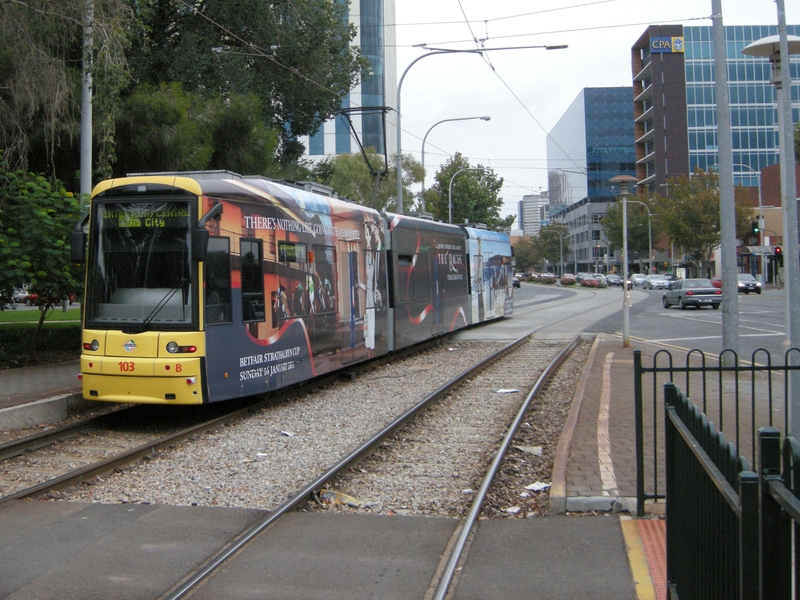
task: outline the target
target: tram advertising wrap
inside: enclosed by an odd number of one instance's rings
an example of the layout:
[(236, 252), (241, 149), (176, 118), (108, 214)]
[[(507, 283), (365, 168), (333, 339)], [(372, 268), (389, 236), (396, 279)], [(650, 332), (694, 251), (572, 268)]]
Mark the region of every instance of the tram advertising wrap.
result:
[(89, 400), (142, 403), (195, 404), (260, 394), (294, 384), (456, 329), (511, 314), (511, 250), (507, 235), (398, 215), (385, 215), (366, 207), (258, 177), (243, 177), (227, 172), (197, 172), (135, 176), (103, 182), (94, 189), (88, 223), (88, 258), (81, 366), (83, 394)]

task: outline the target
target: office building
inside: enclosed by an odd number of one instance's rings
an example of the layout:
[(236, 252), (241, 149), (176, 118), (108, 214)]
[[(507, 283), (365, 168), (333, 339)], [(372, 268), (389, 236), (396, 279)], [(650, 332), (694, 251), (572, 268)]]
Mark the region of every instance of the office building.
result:
[(565, 225), (569, 230), (569, 258), (564, 261), (575, 271), (613, 270), (620, 257), (611, 255), (602, 228), (601, 221), (609, 202), (615, 201), (618, 192), (608, 180), (619, 174), (636, 175), (634, 147), (632, 91), (630, 87), (584, 88), (547, 136), (548, 177), (550, 208), (554, 220)]
[(538, 236), (540, 227), (548, 222), (549, 217), (547, 209), (548, 205), (548, 194), (545, 192), (538, 194), (524, 195), (521, 201), (518, 202), (517, 228), (522, 230), (524, 236)]
[[(710, 26), (653, 25), (647, 29), (632, 47), (632, 62), (636, 149), (636, 175), (639, 185), (652, 192), (668, 196), (667, 178), (690, 173), (697, 167), (706, 170), (718, 165), (718, 152), (712, 30)], [(733, 146), (734, 183), (754, 187), (758, 185), (758, 172), (768, 166), (779, 162), (777, 100), (774, 86), (770, 83), (771, 69), (769, 59), (743, 55), (742, 49), (754, 41), (777, 34), (777, 26), (725, 26), (724, 30)], [(800, 118), (800, 58), (793, 56), (791, 61), (793, 120), (796, 124)], [(788, 25), (787, 32), (791, 35), (800, 35), (800, 26)]]
[[(385, 135), (381, 107), (396, 107), (397, 76), (395, 44), (395, 0), (362, 0), (349, 2), (349, 19), (359, 32), (353, 42), (370, 62), (370, 69), (360, 82), (342, 101), (342, 110), (348, 113), (363, 148), (373, 147), (380, 155), (387, 151), (390, 158), (395, 154), (396, 141), (392, 132), (395, 121), (392, 113), (386, 114), (386, 127), (390, 132), (389, 137)], [(359, 153), (359, 148), (346, 118), (341, 115), (325, 123), (315, 135), (299, 139), (306, 147), (305, 158), (320, 159), (340, 154)]]

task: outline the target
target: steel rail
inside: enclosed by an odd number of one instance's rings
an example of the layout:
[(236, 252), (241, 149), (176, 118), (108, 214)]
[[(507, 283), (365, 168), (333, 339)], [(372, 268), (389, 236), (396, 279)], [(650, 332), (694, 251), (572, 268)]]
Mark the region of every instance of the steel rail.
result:
[(553, 360), (539, 377), (520, 408), (516, 417), (509, 428), (506, 435), (496, 453), (494, 459), (487, 472), (477, 493), (469, 512), (460, 525), (459, 534), (450, 554), (440, 577), (432, 600), (444, 600), (451, 584), (458, 564), (463, 553), (468, 538), (476, 523), (490, 486), (525, 416), (532, 401), (565, 359), (573, 350), (580, 340), (579, 335)]
[(331, 479), (368, 454), (382, 441), (435, 400), (458, 386), (466, 379), (527, 341), (529, 334), (520, 338), (478, 363), (438, 389), (409, 409), (380, 431), (307, 485), (256, 524), (250, 527), (204, 563), (192, 574), (171, 588), (160, 600), (177, 600), (184, 597), (196, 586), (208, 577), (226, 561), (286, 513), (299, 505)]
[[(247, 403), (244, 407), (229, 411), (221, 415), (120, 452), (112, 456), (6, 496), (0, 496), (0, 504), (7, 501), (33, 497), (80, 483), (132, 463), (146, 456), (155, 456), (156, 452), (169, 447), (184, 439), (269, 405), (291, 397), (301, 391), (306, 391), (327, 385), (347, 374), (370, 369), (385, 363), (387, 356), (381, 356), (288, 388), (276, 394)], [(126, 410), (105, 414), (86, 421), (66, 426), (52, 432), (46, 432), (8, 443), (0, 447), (6, 453), (0, 459), (13, 457), (26, 451), (44, 447), (66, 437), (66, 434), (75, 435), (81, 433), (81, 428), (95, 431), (101, 427), (95, 420), (112, 419), (124, 412), (129, 416), (128, 411), (142, 411), (153, 408), (149, 405), (139, 405)], [(390, 359), (395, 360), (445, 342), (447, 336), (428, 341), (391, 354)], [(247, 402), (247, 399), (239, 399), (238, 403)], [(223, 409), (225, 403), (220, 403), (219, 409)], [(232, 399), (231, 405), (238, 401)]]

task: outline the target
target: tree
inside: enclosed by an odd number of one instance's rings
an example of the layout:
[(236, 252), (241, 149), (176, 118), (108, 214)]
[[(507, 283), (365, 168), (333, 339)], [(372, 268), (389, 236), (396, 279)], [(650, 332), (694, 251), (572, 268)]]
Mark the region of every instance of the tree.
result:
[[(43, 176), (18, 170), (11, 170), (7, 162), (0, 157), (0, 304), (10, 301), (14, 288), (21, 288), (23, 284), (29, 284), (31, 291), (37, 293), (44, 303), (40, 316), (38, 332), (43, 324), (47, 310), (51, 307), (56, 298), (68, 298), (70, 294), (80, 292), (82, 278), (80, 269), (71, 263), (69, 242), (71, 230), (79, 218), (81, 208), (78, 200), (58, 183), (52, 184)], [(30, 347), (35, 343), (35, 334)]]
[[(396, 169), (393, 164), (381, 177), (376, 190), (375, 183), (378, 172), (384, 171), (384, 158), (371, 147), (364, 149), (370, 167), (362, 154), (346, 154), (338, 155), (329, 160), (319, 162), (313, 169), (315, 180), (331, 187), (340, 195), (380, 211), (396, 211)], [(403, 182), (404, 198), (411, 195), (410, 186), (422, 180), (422, 168), (420, 163), (410, 155), (403, 155)]]
[(540, 261), (544, 259), (555, 265), (561, 266), (561, 260), (563, 256), (565, 266), (570, 249), (569, 244), (569, 231), (563, 224), (552, 224), (541, 228), (539, 234), (533, 241), (536, 254)]
[(491, 229), (500, 229), (511, 226), (515, 218), (513, 215), (503, 218), (499, 215), (504, 201), (499, 195), (504, 180), (497, 177), (492, 169), (479, 165), (472, 167), (467, 159), (457, 152), (453, 157), (446, 162), (435, 175), (435, 182), (426, 196), (426, 209), (433, 213), (435, 218), (448, 222), (450, 213), (450, 185), (452, 179), (452, 223), (482, 223)]
[[(79, 136), (83, 22), (86, 0), (62, 0), (58, 2), (27, 0), (0, 3), (0, 149), (13, 168), (38, 170), (72, 181), (79, 166)], [(124, 0), (94, 0), (94, 80), (93, 135), (95, 146), (95, 169), (105, 174), (114, 157), (113, 140), (113, 122), (118, 105), (119, 91), (128, 81), (127, 63), (124, 52), (130, 40), (128, 25), (134, 14)]]
[(357, 33), (346, 18), (349, 3), (326, 0), (294, 0), (290, 3), (262, 0), (129, 0), (137, 6), (136, 42), (129, 57), (134, 80), (156, 85), (166, 82), (180, 82), (186, 91), (211, 97), (228, 98), (233, 94), (254, 94), (261, 99), (261, 117), (267, 127), (281, 134), (281, 154), (285, 160), (295, 160), (304, 150), (295, 138), (301, 135), (312, 134), (340, 109), (342, 100), (357, 82), (366, 63), (350, 44)]
[(513, 253), (516, 260), (516, 270), (521, 271), (531, 271), (542, 260), (538, 252), (533, 238), (527, 236), (523, 236), (517, 240), (513, 246)]
[[(713, 171), (707, 172), (698, 169), (691, 175), (682, 175), (668, 179), (670, 198), (656, 197), (656, 210), (664, 231), (675, 244), (689, 254), (693, 255), (702, 270), (704, 264), (709, 260), (711, 251), (720, 244), (721, 237), (720, 224), (720, 208), (717, 172)], [(754, 214), (752, 203), (746, 190), (740, 186), (735, 191), (737, 237), (745, 237)]]
[[(629, 197), (627, 204), (627, 240), (629, 254), (637, 254), (641, 256), (649, 256), (650, 248), (651, 229), (654, 247), (661, 234), (659, 227), (658, 214), (655, 208), (655, 201), (645, 193), (637, 193)], [(606, 237), (612, 250), (623, 250), (623, 235), (622, 200), (609, 204), (601, 223)], [(648, 218), (648, 207), (652, 217)]]

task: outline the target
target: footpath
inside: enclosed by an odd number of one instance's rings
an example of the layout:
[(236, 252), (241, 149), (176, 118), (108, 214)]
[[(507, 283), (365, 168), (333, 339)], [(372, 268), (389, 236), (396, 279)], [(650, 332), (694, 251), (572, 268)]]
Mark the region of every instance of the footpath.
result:
[[(636, 481), (633, 376), (633, 350), (641, 350), (646, 366), (660, 347), (632, 340), (629, 348), (624, 348), (620, 336), (599, 334), (594, 339), (590, 357), (582, 374), (558, 447), (551, 489), (552, 510), (571, 516), (480, 523), (455, 598), (523, 597), (516, 594), (551, 588), (553, 594), (543, 593), (535, 597), (634, 598), (645, 600), (666, 598), (665, 523), (661, 515), (663, 503), (648, 506), (647, 515), (635, 515)], [(77, 361), (51, 366), (0, 370), (0, 431), (58, 420), (81, 405)], [(431, 526), (420, 524), (420, 535)], [(415, 530), (414, 521), (408, 520), (409, 530)], [(6, 554), (0, 543), (0, 560)]]

